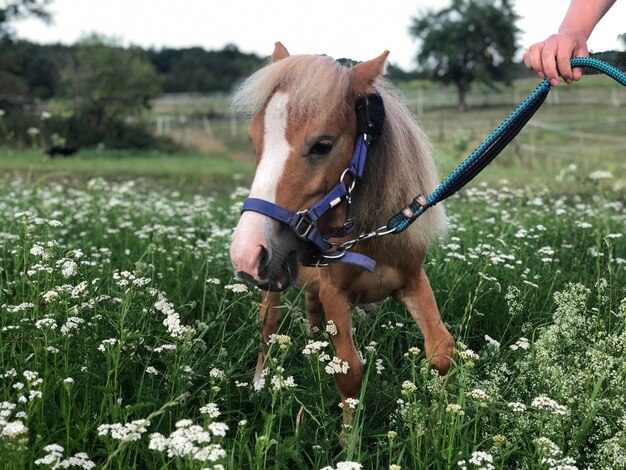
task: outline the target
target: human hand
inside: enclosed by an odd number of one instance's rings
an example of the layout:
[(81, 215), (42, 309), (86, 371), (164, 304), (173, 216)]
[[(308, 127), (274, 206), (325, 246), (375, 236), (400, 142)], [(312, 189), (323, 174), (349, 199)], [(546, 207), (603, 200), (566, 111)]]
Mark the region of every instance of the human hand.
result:
[(559, 74), (570, 85), (572, 81), (581, 79), (582, 71), (579, 67), (572, 70), (570, 62), (571, 57), (585, 57), (589, 55), (586, 38), (583, 34), (560, 32), (560, 33), (552, 35), (542, 42), (535, 43), (525, 52), (523, 57), (525, 65), (529, 68), (534, 69), (538, 76), (542, 79), (547, 77), (553, 86), (559, 85)]

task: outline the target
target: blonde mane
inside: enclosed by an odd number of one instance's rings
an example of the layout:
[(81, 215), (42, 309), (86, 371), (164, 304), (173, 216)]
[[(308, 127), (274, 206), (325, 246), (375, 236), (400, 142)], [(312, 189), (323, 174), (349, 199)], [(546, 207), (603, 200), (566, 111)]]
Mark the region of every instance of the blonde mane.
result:
[[(385, 224), (389, 218), (403, 208), (418, 194), (428, 195), (434, 190), (438, 182), (437, 170), (433, 161), (428, 140), (408, 109), (401, 101), (399, 93), (387, 80), (379, 78), (372, 87), (383, 97), (386, 116), (385, 124), (379, 139), (369, 151), (362, 183), (358, 184), (353, 197), (356, 220), (355, 232), (373, 230)], [(300, 115), (329, 117), (329, 113), (339, 113), (353, 106), (344, 106), (350, 91), (350, 69), (325, 56), (295, 55), (267, 65), (247, 79), (240, 87), (233, 100), (233, 110), (249, 117), (256, 115), (278, 87), (289, 86), (289, 112)], [(445, 231), (446, 221), (442, 205), (430, 209), (408, 229), (406, 235), (382, 237), (375, 245), (378, 251), (404, 253), (408, 250), (419, 250), (424, 252), (430, 240)]]

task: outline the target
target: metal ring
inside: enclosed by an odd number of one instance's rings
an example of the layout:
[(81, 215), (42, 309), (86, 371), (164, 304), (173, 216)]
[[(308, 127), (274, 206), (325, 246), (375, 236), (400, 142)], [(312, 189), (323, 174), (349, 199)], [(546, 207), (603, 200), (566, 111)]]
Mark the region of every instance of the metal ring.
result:
[(338, 259), (343, 257), (346, 253), (346, 249), (342, 247), (337, 247), (342, 249), (340, 251), (339, 248), (336, 252), (330, 253), (321, 253), (321, 257), (328, 259)]
[[(346, 168), (342, 173), (339, 179), (339, 182), (345, 184), (343, 180), (344, 180), (345, 175), (349, 172), (349, 168)], [(348, 188), (348, 190), (349, 192), (353, 190), (355, 186), (356, 182), (356, 178), (353, 178), (353, 180), (351, 184)]]
[(383, 236), (395, 232), (395, 230), (394, 228), (390, 228), (386, 225), (378, 228), (376, 231), (377, 236)]

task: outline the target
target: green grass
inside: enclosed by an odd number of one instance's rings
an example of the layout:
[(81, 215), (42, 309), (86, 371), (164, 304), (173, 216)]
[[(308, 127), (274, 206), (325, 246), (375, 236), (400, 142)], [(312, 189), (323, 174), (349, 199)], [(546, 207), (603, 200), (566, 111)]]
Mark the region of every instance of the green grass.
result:
[[(351, 460), (369, 468), (456, 468), (461, 460), (469, 468), (491, 468), (548, 468), (544, 457), (567, 463), (571, 459), (581, 468), (620, 468), (626, 460), (625, 408), (626, 318), (626, 239), (623, 235), (626, 216), (623, 193), (573, 174), (568, 181), (593, 196), (563, 196), (538, 187), (528, 190), (480, 186), (452, 199), (446, 207), (451, 220), (449, 236), (430, 251), (426, 267), (444, 319), (459, 345), (451, 372), (443, 379), (432, 372), (423, 358), (421, 335), (407, 313), (390, 300), (355, 314), (355, 343), (366, 359), (365, 382), (345, 450), (338, 446), (341, 416), (333, 380), (316, 354), (301, 354), (309, 340), (300, 293), (294, 290), (283, 298), (286, 315), (278, 333), (290, 336), (284, 349), (273, 345), (267, 357), (266, 387), (254, 392), (251, 382), (258, 349), (257, 292), (240, 287), (233, 281), (227, 247), (242, 195), (218, 198), (186, 195), (160, 186), (94, 180), (83, 189), (51, 182), (27, 184), (18, 178), (0, 185), (0, 335), (0, 463), (6, 469), (33, 468), (38, 459), (47, 458), (51, 466), (73, 457), (107, 468), (210, 468), (217, 463), (229, 468), (320, 468)], [(292, 376), (296, 387), (275, 387)], [(204, 406), (215, 403), (220, 414)], [(317, 339), (331, 341), (325, 332)], [(199, 461), (210, 454), (215, 461)]]
[[(259, 346), (257, 316), (259, 293), (234, 281), (227, 249), (245, 191), (231, 189), (250, 180), (253, 158), (234, 161), (223, 154), (207, 156), (195, 153), (168, 154), (85, 150), (72, 159), (47, 159), (38, 150), (0, 150), (0, 468), (13, 469), (96, 465), (100, 468), (216, 468), (359, 468), (345, 461), (357, 462), (365, 468), (552, 468), (626, 468), (626, 233), (624, 123), (621, 110), (598, 104), (574, 103), (544, 106), (519, 138), (519, 146), (508, 149), (471, 186), (445, 203), (451, 226), (447, 237), (432, 247), (425, 265), (445, 323), (459, 342), (453, 366), (446, 378), (433, 374), (424, 358), (421, 335), (408, 314), (391, 300), (354, 312), (355, 342), (365, 359), (365, 383), (344, 448), (339, 445), (342, 418), (333, 379), (325, 370), (322, 352), (334, 355), (329, 343), (309, 356), (302, 354), (309, 341), (301, 293), (294, 289), (282, 298), (286, 315), (279, 331), (285, 348), (270, 346), (265, 387), (255, 392), (251, 382)], [(452, 170), (512, 109), (510, 105), (488, 105), (461, 115), (450, 109), (428, 110), (419, 118), (431, 139), (443, 175)], [(561, 92), (561, 102), (607, 98), (607, 90), (586, 80)], [(226, 138), (226, 152), (238, 153), (247, 143), (242, 132)], [(610, 171), (614, 177), (596, 181), (588, 176), (598, 170)], [(518, 82), (520, 97), (535, 81)], [(324, 331), (317, 340), (332, 341)]]
[(104, 177), (110, 179), (142, 178), (156, 184), (181, 188), (187, 192), (200, 190), (204, 187), (213, 190), (231, 189), (237, 181), (249, 179), (254, 170), (253, 162), (236, 162), (224, 155), (205, 155), (195, 152), (164, 153), (149, 151), (142, 152), (87, 149), (70, 158), (57, 157), (52, 159), (42, 153), (39, 149), (25, 150), (17, 150), (0, 147), (0, 174), (13, 173), (20, 175), (33, 182), (68, 180), (79, 184), (95, 177)]

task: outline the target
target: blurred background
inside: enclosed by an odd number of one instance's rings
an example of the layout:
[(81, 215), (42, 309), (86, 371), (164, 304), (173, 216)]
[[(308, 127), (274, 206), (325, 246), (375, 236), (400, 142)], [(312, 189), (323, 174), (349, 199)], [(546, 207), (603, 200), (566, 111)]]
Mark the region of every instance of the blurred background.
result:
[[(386, 76), (403, 91), (406, 103), (431, 138), (442, 173), (449, 171), (491, 132), (540, 81), (520, 63), (523, 50), (556, 30), (570, 1), (477, 0), (396, 2), (382, 9), (377, 2), (318, 2), (315, 6), (281, 1), (258, 2), (140, 1), (81, 2), (74, 0), (5, 0), (0, 2), (0, 173), (15, 172), (41, 178), (141, 177), (178, 187), (219, 190), (249, 179), (253, 172), (253, 157), (246, 134), (247, 122), (230, 111), (230, 96), (241, 81), (267, 63), (275, 40), (281, 40), (292, 53), (324, 53), (349, 64), (374, 57), (386, 48), (392, 50)], [(494, 181), (505, 178), (515, 183), (556, 181), (574, 167), (581, 172), (607, 171), (620, 183), (626, 174), (625, 89), (604, 76), (593, 76), (570, 86), (561, 85), (550, 93), (548, 101), (511, 146), (483, 176)], [(620, 22), (626, 15), (625, 4), (618, 2), (596, 29), (589, 43), (594, 55), (623, 69), (626, 65), (626, 34)]]

